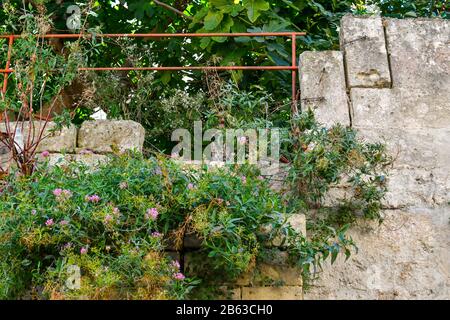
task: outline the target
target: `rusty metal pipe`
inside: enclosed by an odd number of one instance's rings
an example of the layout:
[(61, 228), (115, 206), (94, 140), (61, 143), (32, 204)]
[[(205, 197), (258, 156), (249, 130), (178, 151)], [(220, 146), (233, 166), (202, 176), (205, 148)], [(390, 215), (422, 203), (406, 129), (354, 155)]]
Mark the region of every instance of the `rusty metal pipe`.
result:
[(293, 70), (293, 66), (185, 66), (181, 67), (85, 67), (79, 68), (79, 71), (135, 71), (171, 71), (194, 70), (256, 70)]
[[(68, 39), (91, 38), (97, 37), (100, 38), (120, 38), (124, 37), (133, 38), (171, 38), (176, 37), (181, 38), (204, 37), (270, 37), (275, 36), (291, 37), (292, 41), (292, 66), (190, 66), (168, 67), (84, 67), (77, 69), (80, 71), (146, 71), (170, 71), (193, 70), (278, 70), (290, 70), (292, 74), (292, 111), (297, 113), (297, 91), (296, 84), (297, 78), (296, 47), (296, 37), (301, 36), (305, 36), (306, 32), (262, 32), (250, 33), (245, 33), (166, 33), (124, 34), (47, 34), (39, 37), (46, 39)], [(19, 39), (25, 37), (22, 35), (0, 35), (0, 38), (9, 38), (8, 60), (5, 69), (0, 69), (0, 73), (3, 73), (5, 78), (3, 83), (2, 94), (6, 93), (8, 77), (8, 74), (15, 71), (9, 68), (10, 66), (12, 47), (14, 39)]]
[[(41, 35), (40, 37), (45, 39), (50, 38), (59, 39), (65, 38), (65, 39), (88, 38), (96, 37), (103, 38), (119, 38), (123, 37), (136, 38), (153, 38), (192, 37), (246, 37), (277, 36), (281, 36), (290, 37), (294, 35), (297, 36), (304, 36), (307, 34), (303, 32), (257, 32), (253, 33), (147, 33), (125, 34), (51, 34)], [(23, 38), (23, 35), (12, 35), (15, 39)], [(0, 38), (8, 38), (12, 36), (10, 35), (1, 35), (0, 34)]]

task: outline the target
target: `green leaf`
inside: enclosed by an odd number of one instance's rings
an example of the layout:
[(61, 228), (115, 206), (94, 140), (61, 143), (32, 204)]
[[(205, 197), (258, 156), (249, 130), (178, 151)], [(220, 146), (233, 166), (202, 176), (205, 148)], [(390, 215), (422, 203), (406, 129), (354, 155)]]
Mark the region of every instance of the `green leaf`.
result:
[(261, 11), (265, 11), (269, 10), (270, 6), (268, 2), (263, 0), (243, 0), (243, 4), (246, 9), (247, 9), (247, 13), (249, 20), (253, 23), (256, 21), (261, 14)]
[(172, 73), (170, 72), (163, 72), (161, 78), (161, 82), (166, 85), (170, 82), (172, 75)]
[(223, 13), (219, 11), (209, 11), (204, 20), (204, 26), (205, 30), (210, 31), (214, 30), (215, 28), (219, 26), (223, 19)]

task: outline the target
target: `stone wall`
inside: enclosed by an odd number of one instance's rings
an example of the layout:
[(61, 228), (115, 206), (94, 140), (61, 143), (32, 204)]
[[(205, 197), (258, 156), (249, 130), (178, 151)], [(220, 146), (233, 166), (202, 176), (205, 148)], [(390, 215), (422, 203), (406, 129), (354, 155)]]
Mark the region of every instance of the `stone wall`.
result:
[(342, 18), (340, 30), (341, 51), (305, 52), (300, 56), (300, 81), (302, 108), (310, 107), (314, 109), (319, 120), (328, 125), (338, 122), (354, 127), (366, 141), (385, 141), (390, 152), (396, 159), (387, 182), (389, 190), (384, 202), (385, 222), (380, 226), (362, 222), (350, 232), (360, 251), (347, 262), (339, 261), (332, 266), (326, 266), (313, 286), (305, 295), (306, 299), (450, 299), (450, 74), (450, 21), (437, 19), (383, 19), (379, 17), (357, 17), (349, 15)]
[[(118, 121), (98, 120), (84, 122), (79, 129), (73, 125), (64, 128), (60, 130), (56, 130), (55, 123), (50, 122), (45, 126), (42, 137), (45, 137), (39, 145), (37, 149), (38, 157), (41, 157), (40, 153), (47, 150), (50, 154), (49, 159), (50, 165), (70, 161), (77, 161), (82, 162), (88, 165), (95, 165), (107, 159), (107, 154), (115, 150), (122, 152), (126, 150), (131, 150), (142, 151), (145, 135), (145, 131), (141, 124), (131, 121)], [(11, 156), (7, 148), (3, 146), (0, 150), (0, 165), (4, 168), (9, 167), (8, 162), (11, 162)], [(32, 127), (34, 131), (30, 133), (32, 142), (37, 142), (40, 133), (45, 122), (35, 121)], [(29, 133), (29, 122), (24, 124), (22, 135), (26, 140)], [(5, 123), (0, 123), (0, 132), (6, 132)], [(15, 131), (16, 125), (14, 122), (10, 124), (11, 131)], [(21, 124), (16, 127), (21, 128)]]

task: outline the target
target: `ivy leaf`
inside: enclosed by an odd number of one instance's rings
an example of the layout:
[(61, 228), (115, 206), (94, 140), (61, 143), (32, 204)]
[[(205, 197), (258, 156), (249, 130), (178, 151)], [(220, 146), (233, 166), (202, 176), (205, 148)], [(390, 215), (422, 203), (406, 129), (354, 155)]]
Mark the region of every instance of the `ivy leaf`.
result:
[(223, 13), (219, 11), (209, 11), (204, 20), (204, 29), (208, 31), (210, 31), (214, 29), (219, 26), (223, 19)]
[(261, 11), (265, 11), (269, 10), (270, 6), (268, 2), (263, 0), (243, 0), (243, 4), (246, 9), (247, 9), (247, 13), (249, 20), (253, 23), (256, 21), (261, 14)]

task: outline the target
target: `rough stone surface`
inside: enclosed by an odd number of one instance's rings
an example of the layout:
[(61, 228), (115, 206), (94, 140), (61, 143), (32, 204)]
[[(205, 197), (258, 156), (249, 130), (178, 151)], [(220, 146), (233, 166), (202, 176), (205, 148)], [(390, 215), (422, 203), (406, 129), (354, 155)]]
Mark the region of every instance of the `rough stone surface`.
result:
[(142, 151), (145, 135), (145, 130), (139, 123), (132, 121), (124, 120), (120, 121), (98, 120), (96, 121), (88, 121), (84, 122), (79, 130), (78, 139), (78, 147), (91, 150), (96, 153), (111, 153), (115, 147), (121, 152), (128, 150), (133, 150)]
[(294, 286), (290, 287), (242, 287), (242, 300), (303, 300), (303, 294), (302, 287), (297, 287)]
[[(108, 161), (108, 157), (106, 155), (94, 154), (69, 154), (53, 153), (48, 156), (45, 161), (48, 161), (50, 166), (61, 165), (66, 165), (73, 161), (85, 164), (85, 165), (93, 168), (99, 165)], [(43, 161), (45, 160), (40, 154), (38, 157), (39, 161)]]
[(375, 224), (366, 224), (362, 223), (360, 227), (352, 229), (350, 234), (358, 245), (360, 251), (352, 256), (346, 263), (342, 257), (337, 260), (333, 266), (326, 265), (319, 279), (305, 295), (305, 299), (448, 299), (450, 295), (450, 253), (448, 249), (450, 245), (449, 208), (441, 209), (427, 209), (404, 211), (397, 210), (385, 211), (385, 222), (379, 227)]
[[(380, 18), (366, 18), (345, 16), (341, 25), (341, 47), (344, 52), (347, 75), (352, 126), (359, 131), (359, 137), (369, 142), (384, 142), (389, 152), (395, 159), (386, 180), (388, 191), (384, 200), (386, 221), (380, 226), (361, 222), (349, 232), (359, 247), (359, 253), (354, 255), (345, 264), (342, 257), (332, 266), (325, 265), (319, 279), (307, 293), (306, 299), (450, 299), (450, 229), (449, 224), (450, 206), (450, 21), (441, 19), (384, 19), (385, 39), (383, 38)], [(350, 198), (352, 190), (343, 184), (330, 189), (324, 205), (333, 206), (338, 198)], [(366, 67), (384, 75), (381, 83), (373, 77), (373, 84), (367, 78), (356, 76)], [(389, 53), (389, 65), (385, 50)], [(390, 75), (393, 83), (388, 82)]]
[(250, 286), (248, 285), (257, 286), (277, 285), (294, 286), (303, 286), (301, 271), (297, 268), (288, 265), (288, 252), (275, 250), (274, 252), (263, 261), (259, 262), (255, 268), (244, 274), (234, 284), (242, 286)]
[(445, 167), (450, 168), (450, 148), (448, 148), (450, 133), (450, 128), (391, 128), (388, 130), (381, 130), (378, 128), (356, 128), (359, 134), (365, 141), (374, 143), (381, 142), (385, 144), (390, 155), (394, 156), (394, 167), (413, 167), (417, 168), (430, 169), (438, 167)]
[[(37, 152), (47, 151), (52, 152), (74, 152), (76, 145), (77, 129), (73, 124), (69, 127), (64, 127), (60, 130), (56, 130), (56, 124), (52, 122), (48, 122), (46, 126), (44, 121), (34, 121), (33, 127), (35, 129), (31, 132), (30, 141), (37, 142), (41, 131), (44, 130), (42, 135), (43, 139), (37, 148)], [(28, 139), (30, 124), (28, 121), (23, 124), (23, 130), (22, 135), (24, 140)], [(0, 123), (0, 132), (6, 132), (6, 127), (4, 123)], [(17, 122), (11, 122), (9, 126), (13, 132)], [(17, 127), (21, 128), (20, 122)]]
[(439, 205), (444, 205), (450, 202), (450, 179), (448, 170), (438, 169), (428, 170), (430, 169), (408, 168), (397, 168), (391, 170), (387, 179), (387, 186), (388, 190), (383, 204), (387, 207), (392, 208), (415, 207), (420, 206), (427, 207)]
[[(390, 55), (390, 62), (394, 87), (408, 88), (412, 90), (427, 88), (427, 90), (432, 90), (440, 96), (446, 96), (448, 100), (450, 96), (450, 21), (443, 19), (386, 19), (385, 24), (388, 47), (388, 51)], [(440, 90), (447, 87), (446, 93)]]
[(432, 94), (437, 89), (429, 90), (425, 88), (414, 90), (410, 90), (405, 88), (379, 89), (355, 88), (351, 90), (351, 95), (353, 120), (352, 123), (354, 127), (385, 128), (389, 127), (404, 128), (450, 128), (450, 96), (448, 88), (442, 87), (439, 94)]
[(319, 122), (329, 126), (338, 123), (349, 126), (350, 122), (349, 112), (346, 89), (343, 57), (341, 51), (334, 51), (312, 52), (308, 51), (302, 53), (299, 60), (301, 100), (302, 109), (306, 110), (310, 108), (314, 110), (316, 118)]
[(374, 87), (379, 88), (390, 87), (391, 83), (391, 79), (383, 25), (380, 17), (356, 17), (349, 15), (342, 17), (340, 33), (341, 49), (344, 53), (346, 65), (347, 79), (349, 87)]

